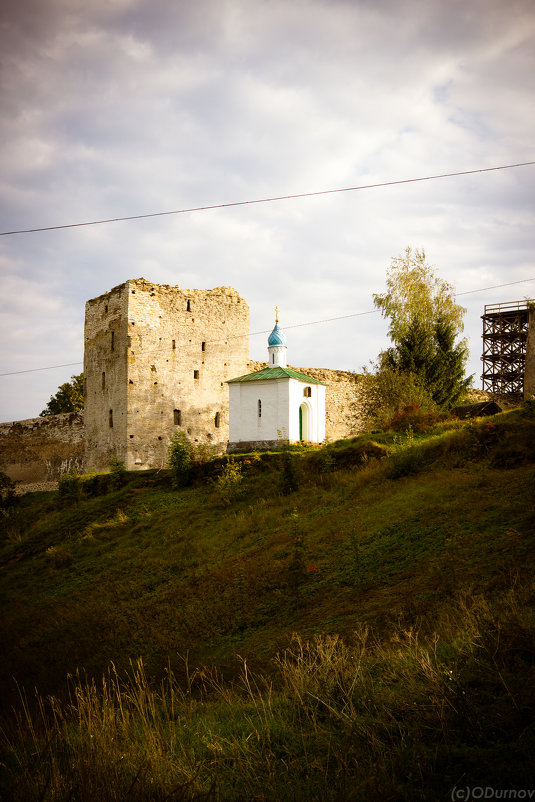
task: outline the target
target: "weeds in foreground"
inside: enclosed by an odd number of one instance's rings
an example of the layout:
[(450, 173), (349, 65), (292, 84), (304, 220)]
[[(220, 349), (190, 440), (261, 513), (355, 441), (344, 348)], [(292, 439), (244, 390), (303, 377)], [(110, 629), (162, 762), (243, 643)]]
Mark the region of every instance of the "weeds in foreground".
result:
[(319, 636), (308, 642), (295, 635), (291, 646), (276, 657), (272, 680), (252, 673), (243, 658), (235, 683), (226, 682), (213, 670), (188, 671), (181, 684), (170, 669), (159, 687), (149, 682), (141, 660), (132, 665), (129, 674), (121, 677), (112, 665), (100, 684), (77, 675), (71, 679), (70, 699), (66, 703), (38, 696), (30, 701), (22, 692), (20, 706), (12, 720), (3, 724), (0, 740), (1, 764), (0, 795), (15, 800), (34, 800), (199, 799), (351, 799), (361, 800), (446, 798), (461, 773), (474, 786), (529, 787), (534, 740), (535, 691), (529, 677), (535, 657), (535, 629), (532, 611), (526, 606), (532, 587), (522, 597), (517, 591), (492, 601), (470, 594), (458, 600), (439, 623), (435, 634), (425, 639), (415, 629), (398, 628), (387, 642), (376, 639), (366, 627), (359, 627), (347, 641), (336, 635)]
[(91, 539), (97, 533), (106, 530), (114, 530), (124, 526), (130, 522), (130, 518), (121, 510), (117, 509), (114, 516), (104, 522), (94, 521), (88, 524), (81, 536), (82, 539)]

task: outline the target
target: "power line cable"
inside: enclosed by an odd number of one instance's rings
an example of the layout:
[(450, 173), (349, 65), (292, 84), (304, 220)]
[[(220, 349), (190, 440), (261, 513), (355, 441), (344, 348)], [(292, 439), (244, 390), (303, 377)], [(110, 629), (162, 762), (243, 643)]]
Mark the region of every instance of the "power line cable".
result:
[[(370, 310), (362, 312), (354, 313), (346, 315), (325, 319), (295, 324), (285, 325), (284, 329), (290, 329), (331, 322), (356, 317), (378, 313), (378, 310)], [(531, 278), (477, 289), (454, 294), (455, 297), (511, 286), (532, 281), (535, 281), (535, 277)], [(0, 377), (12, 375), (15, 375), (80, 365), (84, 363), (80, 362), (76, 362), (59, 365), (24, 370), (0, 373)], [(245, 335), (231, 335), (224, 340), (210, 341), (206, 343), (212, 345), (227, 341), (231, 339), (239, 339), (266, 334), (270, 334), (271, 329), (261, 331), (251, 332)]]
[[(321, 320), (304, 322), (304, 323), (284, 325), (284, 330), (331, 322), (356, 317), (378, 313), (379, 310), (369, 310), (366, 311), (339, 316)], [(535, 281), (535, 277), (530, 278), (508, 283), (486, 287), (454, 294), (454, 297), (486, 291), (494, 289), (506, 287), (528, 282)], [(231, 339), (236, 339), (270, 333), (271, 329), (266, 330), (251, 332), (247, 335), (233, 335), (228, 337), (224, 340), (212, 341), (206, 344), (216, 344)]]
[(406, 184), (468, 175), (535, 165), (535, 161), (449, 173), (363, 185), (271, 197), (187, 208), (176, 210), (112, 218), (76, 223), (0, 232), (0, 236), (33, 233), (126, 221), (143, 219), (211, 210), (266, 203), (324, 195)]
[(500, 285), (496, 285), (469, 291), (465, 291), (455, 294), (455, 298), (456, 297), (464, 295), (471, 294), (504, 287), (511, 286), (522, 283), (526, 283), (535, 280), (535, 276), (534, 278), (525, 279)]
[(76, 362), (74, 363), (67, 363), (60, 365), (50, 366), (37, 368), (18, 371), (14, 371), (0, 374), (0, 376), (17, 375), (26, 373), (42, 371), (49, 370), (71, 366), (75, 366), (83, 364), (82, 362)]

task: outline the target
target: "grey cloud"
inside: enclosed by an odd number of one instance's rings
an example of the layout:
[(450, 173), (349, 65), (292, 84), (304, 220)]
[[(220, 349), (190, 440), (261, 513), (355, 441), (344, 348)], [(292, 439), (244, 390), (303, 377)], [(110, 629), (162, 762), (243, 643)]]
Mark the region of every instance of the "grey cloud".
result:
[[(221, 2), (27, 2), (5, 4), (1, 48), (3, 92), (0, 214), (7, 228), (64, 223), (396, 179), (529, 159), (532, 146), (533, 16), (531, 2), (323, 2), (271, 3)], [(29, 333), (7, 364), (71, 361), (71, 350), (82, 349), (83, 301), (128, 278), (144, 274), (155, 281), (202, 287), (233, 284), (251, 303), (253, 327), (264, 328), (278, 302), (292, 322), (371, 308), (371, 292), (381, 291), (388, 262), (408, 245), (425, 247), (440, 273), (464, 290), (526, 276), (533, 250), (532, 174), (526, 170), (356, 193), (20, 237), (0, 241), (4, 280), (25, 279), (42, 301), (39, 325), (48, 334), (41, 339), (22, 309), (13, 311), (15, 329)], [(358, 369), (384, 345), (386, 327), (379, 315), (321, 328), (296, 329), (294, 342), (302, 363)], [(477, 372), (482, 298), (469, 298), (469, 333)], [(29, 405), (38, 413), (59, 382), (54, 373), (44, 398), (24, 392)], [(79, 335), (61, 340), (59, 330), (71, 332), (78, 319)], [(49, 296), (59, 299), (56, 310), (46, 304)], [(252, 343), (262, 357), (265, 344)]]

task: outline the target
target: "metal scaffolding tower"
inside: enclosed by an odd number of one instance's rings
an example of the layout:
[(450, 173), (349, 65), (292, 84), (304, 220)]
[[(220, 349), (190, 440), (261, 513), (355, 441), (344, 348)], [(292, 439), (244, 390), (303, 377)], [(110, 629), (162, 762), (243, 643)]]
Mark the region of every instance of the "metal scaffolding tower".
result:
[(483, 319), (483, 354), (481, 358), (483, 363), (482, 381), (484, 390), (499, 394), (522, 394), (524, 387), (524, 375), (529, 316), (529, 307), (534, 301), (522, 301), (490, 305), (485, 305)]

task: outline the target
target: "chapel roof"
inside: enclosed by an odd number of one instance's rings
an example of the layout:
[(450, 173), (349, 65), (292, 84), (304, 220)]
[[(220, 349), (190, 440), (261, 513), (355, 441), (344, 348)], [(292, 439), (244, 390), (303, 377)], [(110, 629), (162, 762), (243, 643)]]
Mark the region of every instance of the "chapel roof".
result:
[(312, 384), (324, 385), (325, 383), (301, 373), (291, 368), (279, 366), (271, 367), (268, 366), (258, 371), (226, 381), (229, 383), (235, 383), (272, 380), (288, 378), (297, 380), (305, 383)]

